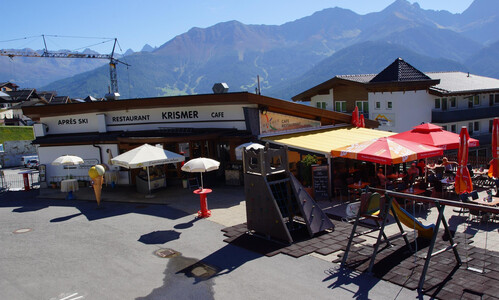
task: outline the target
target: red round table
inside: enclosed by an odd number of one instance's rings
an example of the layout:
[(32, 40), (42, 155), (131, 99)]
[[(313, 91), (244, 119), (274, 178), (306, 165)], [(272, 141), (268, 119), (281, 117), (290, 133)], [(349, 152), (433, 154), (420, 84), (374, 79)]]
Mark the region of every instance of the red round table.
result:
[(203, 188), (205, 189), (198, 189), (193, 191), (194, 194), (198, 194), (200, 197), (200, 202), (201, 210), (198, 211), (198, 217), (200, 218), (204, 218), (209, 217), (211, 216), (211, 212), (212, 211), (208, 210), (207, 201), (207, 194), (211, 193), (213, 191), (210, 189)]

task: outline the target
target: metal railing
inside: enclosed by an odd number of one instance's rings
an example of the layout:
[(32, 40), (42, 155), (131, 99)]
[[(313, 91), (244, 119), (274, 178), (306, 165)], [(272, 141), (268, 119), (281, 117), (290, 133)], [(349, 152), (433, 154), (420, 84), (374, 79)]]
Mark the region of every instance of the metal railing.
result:
[[(25, 190), (25, 185), (24, 181), (23, 174), (4, 174), (0, 176), (0, 187), (2, 191), (14, 191)], [(30, 189), (36, 189), (40, 187), (39, 176), (39, 171), (34, 171), (28, 174), (28, 178), (29, 184)]]

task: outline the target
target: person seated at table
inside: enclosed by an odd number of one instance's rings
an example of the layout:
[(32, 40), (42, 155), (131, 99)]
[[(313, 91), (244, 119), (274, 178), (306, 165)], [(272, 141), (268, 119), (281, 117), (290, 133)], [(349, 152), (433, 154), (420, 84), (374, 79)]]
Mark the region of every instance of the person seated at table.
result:
[(418, 170), (419, 168), (419, 173), (424, 175), (425, 171), (426, 166), (425, 161), (424, 159), (420, 159), (417, 165)]
[(388, 180), (384, 174), (382, 168), (379, 168), (378, 171), (377, 176), (379, 180), (380, 186), (383, 188), (389, 189), (393, 189), (393, 185), (392, 181)]
[(407, 171), (407, 183), (409, 184), (413, 184), (415, 180), (419, 175), (419, 170), (416, 165), (416, 163), (412, 163), (410, 168)]
[(429, 166), (428, 165), (428, 169), (434, 170), (436, 178), (439, 180), (443, 178), (443, 175), (445, 171), (445, 167), (443, 164), (443, 160), (438, 160), (436, 164), (433, 167)]
[(458, 166), (457, 165), (457, 162), (451, 161), (448, 160), (447, 157), (443, 157), (442, 162), (442, 167), (443, 165), (445, 169), (445, 173), (449, 173), (447, 174), (453, 173), (454, 165)]

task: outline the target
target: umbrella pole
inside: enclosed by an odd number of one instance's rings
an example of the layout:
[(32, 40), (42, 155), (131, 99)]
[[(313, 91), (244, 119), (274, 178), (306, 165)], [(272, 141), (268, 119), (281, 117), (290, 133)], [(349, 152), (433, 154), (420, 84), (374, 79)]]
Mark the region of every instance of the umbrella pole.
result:
[(201, 182), (201, 190), (203, 190), (203, 185), (204, 187), (203, 182), (203, 177), (202, 173), (204, 172), (200, 172)]
[(149, 170), (149, 166), (147, 166), (147, 170), (148, 184), (148, 189), (149, 195), (151, 194), (150, 185), (150, 177)]

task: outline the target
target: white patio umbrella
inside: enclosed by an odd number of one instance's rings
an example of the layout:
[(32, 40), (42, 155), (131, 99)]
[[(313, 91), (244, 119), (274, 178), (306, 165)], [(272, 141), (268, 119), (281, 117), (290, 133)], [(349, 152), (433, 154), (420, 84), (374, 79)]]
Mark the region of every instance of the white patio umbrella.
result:
[(258, 143), (250, 142), (249, 143), (245, 143), (240, 145), (235, 148), (236, 159), (238, 160), (242, 160), (242, 153), (244, 149), (248, 150), (251, 149), (255, 149), (253, 150), (265, 148), (265, 146)]
[(178, 163), (184, 161), (185, 157), (179, 154), (157, 147), (147, 144), (143, 145), (128, 151), (111, 159), (111, 164), (116, 165), (130, 169), (136, 168), (147, 167), (148, 185), (149, 193), (150, 191), (149, 166), (152, 166), (171, 163)]
[(202, 158), (198, 158), (192, 159), (187, 162), (182, 166), (181, 170), (186, 172), (195, 173), (200, 173), (201, 181), (201, 189), (203, 189), (203, 178), (202, 173), (211, 171), (216, 170), (219, 168), (220, 162), (217, 161), (209, 158), (200, 157)]
[[(80, 157), (73, 155), (64, 155), (55, 159), (51, 164), (54, 165), (60, 165), (67, 166), (83, 164), (84, 162), (84, 160)], [(68, 169), (68, 178), (69, 176), (69, 167)]]

